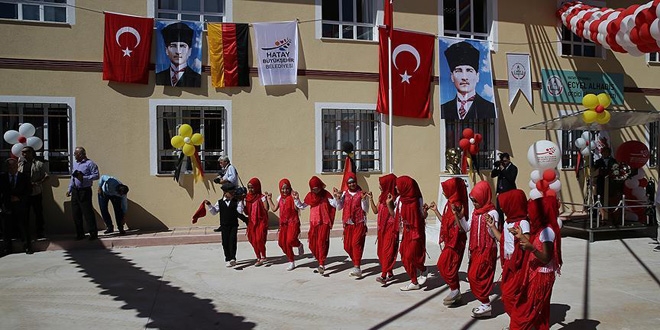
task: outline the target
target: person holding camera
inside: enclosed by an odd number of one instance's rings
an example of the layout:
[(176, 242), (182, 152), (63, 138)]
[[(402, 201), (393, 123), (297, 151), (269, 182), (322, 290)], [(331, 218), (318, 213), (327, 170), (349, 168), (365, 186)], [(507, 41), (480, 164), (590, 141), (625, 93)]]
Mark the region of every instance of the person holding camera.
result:
[(226, 183), (230, 183), (237, 187), (239, 186), (238, 181), (238, 174), (236, 169), (230, 162), (229, 157), (225, 156), (220, 156), (218, 160), (220, 167), (220, 172), (218, 176), (214, 180), (215, 183), (222, 185)]
[(124, 219), (127, 209), (127, 195), (129, 188), (116, 178), (108, 175), (102, 175), (98, 184), (98, 198), (101, 215), (106, 225), (106, 229), (103, 234), (109, 234), (114, 232), (114, 228), (108, 207), (110, 202), (112, 204), (115, 215), (115, 219), (120, 236), (125, 234), (124, 225)]
[(74, 157), (76, 161), (73, 165), (73, 170), (66, 195), (67, 197), (71, 197), (72, 210), (76, 231), (76, 240), (80, 240), (84, 239), (83, 217), (87, 223), (89, 234), (89, 240), (95, 240), (98, 236), (98, 231), (92, 203), (92, 189), (93, 181), (99, 179), (99, 173), (98, 166), (91, 160), (86, 157), (86, 150), (82, 147), (77, 147), (74, 152)]
[(510, 155), (507, 153), (500, 153), (499, 156), (500, 160), (494, 163), (494, 168), (491, 173), (491, 178), (497, 177), (497, 182), (496, 193), (499, 194), (510, 190), (517, 189), (516, 185), (516, 181), (518, 170), (516, 166), (510, 162)]

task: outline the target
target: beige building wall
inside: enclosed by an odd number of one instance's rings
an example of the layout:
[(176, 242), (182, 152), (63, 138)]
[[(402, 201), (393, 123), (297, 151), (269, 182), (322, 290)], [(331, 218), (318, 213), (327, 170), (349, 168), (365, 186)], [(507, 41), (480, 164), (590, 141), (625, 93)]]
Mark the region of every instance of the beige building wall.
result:
[[(0, 36), (6, 47), (0, 47), (0, 58), (31, 60), (84, 61), (97, 65), (96, 69), (78, 69), (69, 67), (60, 71), (37, 66), (28, 68), (0, 64), (0, 75), (16, 79), (0, 79), (0, 96), (66, 97), (75, 99), (74, 144), (86, 147), (89, 157), (99, 165), (101, 173), (114, 175), (130, 186), (127, 224), (134, 228), (166, 228), (188, 226), (192, 214), (203, 199), (215, 200), (221, 197), (219, 187), (211, 182), (215, 174), (207, 173), (204, 183), (193, 184), (191, 175), (186, 176), (182, 188), (171, 177), (150, 175), (150, 100), (194, 100), (231, 102), (231, 159), (245, 184), (252, 177), (260, 177), (264, 190), (277, 194), (277, 181), (286, 176), (303, 196), (308, 190), (308, 179), (314, 175), (319, 175), (329, 188), (340, 186), (341, 175), (316, 173), (315, 106), (319, 103), (376, 104), (378, 83), (372, 76), (378, 73), (378, 44), (374, 42), (356, 42), (316, 39), (316, 8), (313, 1), (256, 1), (234, 0), (233, 5), (233, 22), (274, 21), (300, 19), (300, 69), (339, 72), (364, 73), (363, 78), (299, 76), (297, 86), (262, 87), (256, 75), (251, 75), (251, 88), (214, 89), (206, 72), (200, 89), (187, 88), (177, 89), (155, 86), (153, 73), (148, 85), (108, 83), (102, 80), (101, 66), (103, 54), (103, 14), (77, 8), (75, 25), (69, 26), (8, 21), (0, 21)], [(540, 69), (549, 68), (582, 71), (600, 71), (625, 74), (625, 87), (640, 87), (655, 90), (653, 96), (635, 92), (625, 93), (626, 104), (616, 109), (653, 110), (660, 104), (660, 85), (655, 78), (658, 67), (649, 66), (644, 58), (607, 52), (604, 59), (558, 56), (556, 5), (553, 1), (534, 3), (534, 10), (523, 10), (516, 0), (493, 1), (496, 6), (496, 43), (491, 57), (495, 83), (506, 81), (506, 52), (529, 52), (532, 57), (532, 81), (540, 83)], [(427, 202), (437, 199), (439, 176), (442, 172), (441, 135), (438, 84), (434, 83), (431, 90), (433, 117), (427, 120), (396, 117), (394, 121), (394, 172), (399, 175), (407, 174), (417, 179)], [(530, 106), (521, 94), (509, 108), (507, 86), (500, 83), (495, 87), (496, 105), (499, 109), (498, 150), (511, 153), (513, 162), (519, 167), (517, 186), (528, 192), (530, 167), (526, 159), (527, 150), (534, 141), (544, 139), (558, 140), (557, 132), (519, 130), (523, 126), (557, 117), (560, 110), (579, 111), (580, 105), (542, 103), (539, 89), (534, 89), (534, 107)], [(397, 3), (394, 19), (396, 27), (439, 34), (438, 0)], [(48, 232), (73, 232), (69, 200), (65, 197), (69, 176), (59, 176), (52, 180), (44, 195)], [(80, 7), (147, 16), (147, 1), (127, 1), (77, 0), (76, 5)], [(583, 188), (572, 171), (562, 171), (562, 198), (578, 202), (583, 199)], [(359, 174), (359, 182), (363, 189), (378, 193), (378, 177), (387, 173), (388, 147), (386, 139), (382, 146), (384, 153), (382, 173)], [(643, 128), (610, 132), (615, 142), (644, 137)], [(217, 218), (208, 216), (198, 224), (211, 226), (217, 223)], [(609, 6), (625, 6), (628, 2), (610, 1)], [(434, 76), (438, 75), (437, 50), (436, 46)], [(256, 67), (256, 59), (250, 51), (251, 67)], [(657, 170), (647, 170), (650, 176), (657, 179)], [(492, 183), (488, 171), (482, 171), (484, 178)], [(251, 30), (251, 48), (254, 44), (254, 34)], [(204, 55), (203, 63), (208, 66), (208, 56)], [(381, 129), (387, 133), (387, 123)]]

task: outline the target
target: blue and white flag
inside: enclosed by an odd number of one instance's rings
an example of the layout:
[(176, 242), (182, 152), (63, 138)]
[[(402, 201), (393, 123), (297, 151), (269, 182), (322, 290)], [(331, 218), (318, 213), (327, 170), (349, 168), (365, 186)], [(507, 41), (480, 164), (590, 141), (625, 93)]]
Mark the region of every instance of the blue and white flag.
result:
[(289, 22), (252, 23), (255, 32), (257, 61), (260, 81), (262, 86), (275, 85), (284, 85), (297, 84), (298, 52), (298, 29), (296, 20)]

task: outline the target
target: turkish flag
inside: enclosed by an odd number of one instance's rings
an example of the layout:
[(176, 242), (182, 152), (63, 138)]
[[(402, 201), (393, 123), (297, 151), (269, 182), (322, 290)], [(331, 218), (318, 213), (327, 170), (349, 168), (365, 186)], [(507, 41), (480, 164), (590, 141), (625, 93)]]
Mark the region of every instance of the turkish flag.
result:
[(392, 0), (384, 0), (384, 18), (383, 22), (388, 32), (392, 29), (393, 29), (393, 5)]
[[(434, 35), (404, 31), (393, 29), (391, 34), (392, 52), (392, 62), (389, 67), (392, 71), (392, 99), (393, 115), (418, 118), (430, 118), (430, 92), (434, 47), (436, 39)], [(379, 32), (379, 89), (377, 111), (384, 114), (389, 114), (388, 98), (388, 47), (386, 29), (380, 27)]]
[(119, 82), (132, 83), (148, 84), (151, 44), (154, 22), (153, 18), (146, 18), (109, 13), (105, 13), (104, 53), (103, 68), (103, 80)]

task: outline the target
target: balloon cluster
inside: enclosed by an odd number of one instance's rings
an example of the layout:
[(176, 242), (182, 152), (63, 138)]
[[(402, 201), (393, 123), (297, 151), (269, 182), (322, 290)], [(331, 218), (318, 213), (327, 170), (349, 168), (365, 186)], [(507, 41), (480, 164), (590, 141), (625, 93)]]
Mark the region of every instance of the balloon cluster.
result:
[(32, 124), (28, 123), (24, 123), (19, 126), (18, 131), (14, 130), (9, 130), (4, 133), (4, 139), (7, 143), (12, 144), (11, 151), (14, 156), (19, 157), (21, 156), (21, 152), (24, 147), (29, 146), (33, 148), (36, 151), (40, 150), (43, 146), (43, 141), (38, 137), (34, 136), (36, 129)]
[(599, 124), (607, 124), (611, 118), (611, 114), (606, 109), (611, 103), (611, 99), (609, 95), (605, 93), (601, 93), (596, 96), (595, 94), (587, 94), (583, 97), (582, 102), (583, 106), (584, 106), (588, 109), (583, 112), (583, 119), (585, 123), (591, 123), (596, 122)]
[(181, 149), (184, 155), (188, 156), (192, 156), (196, 151), (196, 146), (200, 146), (204, 140), (202, 134), (198, 133), (193, 134), (193, 130), (191, 126), (187, 124), (182, 124), (178, 130), (179, 135), (177, 135), (171, 138), (171, 144), (174, 148)]
[[(624, 190), (623, 192), (626, 197), (627, 205), (643, 205), (649, 203), (646, 193), (646, 188), (648, 184), (648, 180), (646, 179), (643, 171), (639, 171), (637, 174), (624, 181)], [(646, 218), (644, 215), (645, 208), (641, 207), (634, 208), (626, 209), (625, 216), (625, 220), (639, 221), (645, 224)], [(634, 200), (636, 201), (629, 201)]]
[(631, 169), (630, 166), (624, 163), (620, 162), (612, 165), (610, 173), (614, 181), (622, 181), (628, 179), (631, 173)]
[(528, 151), (528, 161), (534, 170), (530, 174), (531, 179), (529, 183), (530, 191), (530, 198), (535, 199), (546, 196), (556, 196), (561, 188), (561, 183), (559, 180), (559, 172), (555, 169), (561, 159), (561, 153), (559, 147), (553, 142), (546, 140), (540, 140), (531, 145)]
[(613, 51), (623, 53), (628, 53), (634, 56), (640, 56), (645, 53), (660, 52), (660, 5), (660, 0), (654, 0), (642, 5), (636, 4), (629, 7), (616, 9), (592, 7), (577, 1), (567, 2), (557, 11), (557, 15), (565, 27), (569, 29), (576, 35)]
[(474, 133), (473, 129), (469, 128), (465, 128), (462, 133), (463, 138), (459, 142), (459, 146), (464, 152), (472, 155), (476, 155), (479, 151), (479, 145), (482, 140), (482, 135), (478, 133)]
[(579, 149), (581, 154), (586, 157), (590, 155), (592, 150), (596, 150), (596, 142), (592, 140), (591, 139), (591, 135), (589, 131), (584, 131), (586, 132), (583, 132), (582, 136), (576, 139), (574, 143), (575, 143), (575, 146)]

